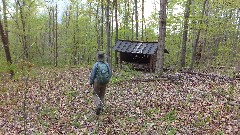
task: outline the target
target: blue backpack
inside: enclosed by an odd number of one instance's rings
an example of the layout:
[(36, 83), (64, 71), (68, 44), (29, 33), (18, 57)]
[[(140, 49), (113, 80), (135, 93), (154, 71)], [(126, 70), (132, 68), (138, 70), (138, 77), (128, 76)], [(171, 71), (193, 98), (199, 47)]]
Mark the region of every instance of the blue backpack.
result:
[(109, 70), (107, 64), (103, 62), (98, 62), (97, 66), (96, 79), (99, 84), (107, 84), (109, 82), (110, 78)]

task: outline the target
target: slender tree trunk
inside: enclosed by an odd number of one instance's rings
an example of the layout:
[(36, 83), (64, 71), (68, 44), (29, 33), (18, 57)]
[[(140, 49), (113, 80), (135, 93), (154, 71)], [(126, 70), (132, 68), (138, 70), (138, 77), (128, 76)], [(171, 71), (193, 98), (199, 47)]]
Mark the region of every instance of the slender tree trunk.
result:
[[(71, 8), (72, 8), (70, 4), (67, 8), (66, 12), (65, 13), (66, 21), (65, 28), (64, 32), (65, 30), (65, 35), (64, 40), (65, 38), (65, 43), (68, 44), (67, 39), (68, 41), (69, 36), (68, 32), (69, 34), (69, 26), (71, 15)], [(64, 60), (67, 64), (67, 54), (65, 51), (65, 53), (64, 56), (65, 54)], [(51, 26), (51, 24), (48, 25)]]
[[(116, 34), (115, 39), (115, 43), (117, 43), (118, 39), (118, 3), (117, 5), (118, 1), (116, 0), (115, 1), (114, 5), (115, 3), (115, 24), (116, 22), (115, 26), (116, 24), (115, 28)], [(115, 51), (115, 62), (116, 66), (118, 66), (118, 62), (117, 51)]]
[[(38, 39), (41, 45), (41, 49), (42, 59), (42, 64), (44, 64), (44, 63), (45, 49), (47, 41), (46, 34), (45, 36), (45, 31), (43, 31), (41, 32), (39, 37), (41, 38), (39, 39)], [(43, 40), (42, 41), (42, 39), (43, 39)]]
[(112, 6), (111, 10), (112, 8), (111, 12), (112, 16), (111, 17), (110, 28), (111, 26), (111, 37), (110, 42), (111, 40), (110, 44), (111, 42), (110, 47), (111, 45), (110, 50), (111, 55), (110, 53), (111, 59), (110, 57), (111, 61), (111, 67), (113, 67), (113, 57), (112, 59), (113, 53), (112, 48), (114, 47), (115, 41), (113, 40), (114, 34), (113, 36), (114, 32), (114, 26), (113, 28), (114, 22), (114, 11), (115, 9), (114, 4), (114, 0), (113, 0), (112, 5)]
[(118, 40), (118, 0), (115, 0), (115, 21), (116, 25), (115, 30), (116, 28), (116, 33), (115, 42), (119, 41)]
[(214, 60), (218, 55), (219, 46), (220, 42), (220, 38), (218, 34), (217, 35), (214, 40), (214, 44), (215, 43), (213, 52)]
[(71, 17), (72, 13), (71, 15), (72, 6), (71, 4), (68, 8), (68, 9), (66, 13), (66, 19), (67, 17), (66, 24), (66, 32), (67, 36), (66, 34), (67, 38), (68, 40), (68, 34), (69, 30), (70, 22), (72, 15)]
[(56, 38), (55, 35), (56, 37), (55, 30), (55, 10), (53, 6), (52, 11), (52, 22), (53, 20), (52, 25), (52, 36), (53, 40), (52, 38), (52, 44), (51, 48), (53, 61), (52, 62), (53, 65), (55, 65), (55, 42), (56, 44), (55, 39)]
[[(191, 70), (192, 69), (196, 61), (196, 59), (198, 64), (201, 57), (202, 50), (202, 46), (199, 46), (198, 51), (197, 49), (199, 41), (201, 29), (199, 28), (196, 34), (196, 39), (194, 39), (194, 42), (192, 56), (192, 60), (190, 66)], [(199, 25), (202, 25), (203, 21), (202, 22), (205, 11), (206, 4), (207, 0), (204, 0), (202, 12), (201, 18), (199, 22)]]
[(17, 0), (18, 5), (20, 8), (20, 15), (22, 26), (22, 32), (23, 32), (21, 37), (22, 37), (23, 55), (24, 53), (23, 58), (24, 60), (28, 59), (28, 50), (27, 43), (26, 28), (26, 16), (24, 12), (24, 8), (25, 4), (24, 0), (21, 4), (19, 1), (20, 0)]
[(79, 17), (78, 13), (79, 14), (78, 10), (79, 8), (77, 3), (76, 19), (75, 25), (76, 27), (73, 32), (73, 49), (72, 47), (73, 51), (72, 56), (73, 65), (77, 65), (77, 41), (78, 43), (77, 39), (77, 35), (80, 33), (77, 32), (78, 26), (78, 15)]
[[(52, 12), (51, 7), (49, 7), (48, 12), (49, 16), (48, 25), (48, 47), (52, 48), (51, 47), (52, 45)], [(51, 49), (50, 49), (51, 55), (52, 53), (52, 49)]]
[[(77, 1), (77, 6), (76, 21), (76, 29), (77, 37), (75, 45), (76, 45), (76, 50), (75, 48), (76, 52), (76, 64), (80, 62), (78, 58), (79, 54), (78, 56), (78, 51), (79, 45), (78, 47), (79, 41), (79, 35), (81, 35), (79, 29), (79, 4)], [(91, 22), (91, 15), (89, 16), (90, 18), (90, 24)], [(89, 31), (85, 33), (87, 33), (87, 35), (89, 35)], [(84, 60), (84, 54), (85, 56), (84, 52), (85, 53), (84, 51), (83, 55), (84, 53), (83, 58)], [(86, 29), (88, 29), (87, 26)]]
[(58, 12), (57, 7), (57, 2), (56, 4), (56, 16), (55, 14), (56, 18), (55, 31), (55, 37), (56, 35), (55, 40), (55, 67), (57, 67), (58, 63), (58, 20), (57, 19), (58, 15), (57, 17)]
[[(218, 56), (219, 46), (219, 45), (221, 41), (220, 42), (221, 37), (220, 37), (222, 33), (221, 33), (219, 29), (216, 30), (216, 35), (214, 41), (213, 54), (214, 58), (211, 60), (216, 60), (217, 56)], [(218, 18), (217, 24), (219, 28), (221, 28), (221, 24), (220, 21), (221, 23), (220, 17), (217, 16), (219, 15), (217, 15), (219, 11), (219, 9), (215, 9), (214, 16)]]
[(203, 62), (206, 58), (205, 59), (206, 55), (205, 57), (206, 54), (207, 40), (208, 35), (207, 37), (209, 25), (208, 23), (209, 13), (209, 1), (207, 1), (206, 4), (206, 10), (205, 11), (206, 19), (204, 19), (204, 22), (206, 26), (206, 30), (205, 28), (204, 32), (203, 36), (204, 34), (203, 45), (202, 51), (201, 55), (202, 53), (201, 59), (201, 63), (203, 63)]
[[(236, 52), (237, 48), (238, 39), (239, 33), (240, 28), (239, 30), (239, 24), (236, 29), (236, 34), (235, 39), (232, 45), (232, 51), (231, 55), (232, 59), (231, 57), (232, 61), (231, 59), (232, 62), (230, 63), (235, 63), (236, 61), (235, 60), (236, 54), (237, 50)], [(238, 23), (240, 20), (239, 14), (240, 10), (240, 9), (237, 10), (236, 18), (238, 18)]]
[(101, 41), (100, 39), (101, 43), (101, 48), (103, 51), (103, 42), (104, 44), (103, 39), (103, 35), (104, 27), (103, 29), (104, 25), (103, 27), (104, 19), (103, 21), (104, 17), (104, 9), (103, 0), (101, 0), (101, 15), (102, 13), (101, 18)]
[(160, 75), (164, 74), (163, 73), (164, 61), (164, 51), (165, 45), (166, 29), (166, 18), (167, 18), (166, 14), (167, 0), (160, 0), (160, 10), (159, 17), (160, 15), (159, 22), (159, 38), (158, 45), (157, 56), (156, 69), (156, 73)]
[(145, 21), (144, 14), (144, 0), (142, 0), (142, 35), (141, 39), (143, 42), (144, 38), (144, 25)]
[[(192, 70), (193, 66), (193, 59), (195, 61), (196, 48), (196, 44), (195, 41), (196, 43), (196, 38), (198, 34), (197, 29), (196, 31), (197, 19), (193, 19), (192, 24), (193, 25), (192, 32), (193, 38), (192, 36), (193, 41), (192, 46), (192, 59), (190, 67)], [(193, 9), (192, 14), (193, 17), (196, 17), (196, 14), (195, 9)], [(192, 0), (191, 4), (193, 5), (196, 3), (194, 2), (196, 1)]]
[(124, 25), (124, 35), (125, 39), (129, 40), (130, 36), (129, 33), (130, 35), (129, 30), (130, 30), (129, 23), (129, 16), (131, 16), (130, 11), (130, 4), (129, 0), (125, 0), (125, 10)]
[[(236, 41), (239, 43), (240, 42), (239, 38), (240, 40), (239, 36), (240, 24), (240, 15), (239, 17), (240, 7), (238, 10), (238, 15), (237, 13), (238, 20), (237, 33), (237, 37)], [(238, 64), (237, 68), (236, 68), (239, 73), (240, 71), (240, 54), (238, 54)], [(240, 47), (239, 50), (238, 52), (240, 52)]]
[[(123, 32), (124, 38), (127, 39), (126, 35), (127, 23), (127, 18), (128, 20), (127, 15), (127, 0), (124, 0), (124, 14), (123, 27), (124, 31)], [(121, 26), (120, 25), (120, 27), (121, 27)]]
[[(16, 18), (15, 16), (16, 24), (16, 29), (20, 29), (19, 22), (18, 24), (19, 20), (19, 8), (17, 0), (15, 0), (15, 8)], [(22, 52), (17, 51), (20, 49), (16, 46), (17, 45), (13, 46), (13, 53), (17, 54), (17, 52), (20, 53)], [(20, 43), (21, 42), (20, 37), (19, 33), (18, 35), (17, 33), (16, 36), (15, 43)]]
[(109, 10), (110, 0), (107, 0), (106, 15), (106, 25), (107, 39), (107, 54), (108, 58), (107, 56), (107, 61), (109, 64), (110, 65), (111, 65), (110, 61), (111, 63), (110, 57), (111, 59), (110, 52), (110, 46), (111, 48), (110, 44), (111, 40), (110, 29), (110, 23), (109, 14)]
[(188, 33), (188, 29), (189, 15), (190, 10), (191, 0), (187, 0), (185, 11), (184, 18), (184, 25), (182, 39), (182, 47), (180, 61), (180, 66), (181, 68), (185, 66), (186, 49), (187, 37)]
[(131, 28), (132, 31), (131, 36), (131, 40), (135, 39), (134, 38), (134, 22), (133, 15), (134, 17), (134, 12), (133, 10), (131, 18), (132, 20), (132, 30)]
[[(218, 52), (220, 41), (219, 33), (218, 35), (217, 33), (214, 39), (214, 48), (213, 46), (214, 51), (213, 49), (213, 54), (214, 58), (211, 60), (216, 60), (214, 59), (218, 56)], [(218, 30), (217, 29), (217, 31), (218, 31)]]
[(99, 32), (99, 26), (100, 28), (99, 23), (100, 25), (99, 16), (99, 4), (98, 2), (96, 13), (96, 19), (97, 21), (96, 26), (96, 30), (97, 36), (96, 34), (97, 39), (98, 49), (99, 51), (101, 47), (101, 43), (100, 38), (101, 38)]
[(136, 40), (138, 40), (138, 26), (139, 28), (138, 24), (139, 26), (138, 19), (138, 4), (137, 6), (138, 1), (136, 0), (134, 0), (135, 7), (134, 5), (135, 9), (134, 7), (135, 11), (135, 15), (136, 27)]

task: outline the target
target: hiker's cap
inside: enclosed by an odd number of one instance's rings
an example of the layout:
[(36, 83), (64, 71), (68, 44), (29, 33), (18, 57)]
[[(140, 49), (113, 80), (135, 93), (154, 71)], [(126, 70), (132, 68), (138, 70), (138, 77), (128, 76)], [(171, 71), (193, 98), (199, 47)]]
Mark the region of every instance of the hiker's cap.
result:
[(105, 55), (104, 51), (99, 51), (97, 55), (98, 62), (99, 61), (104, 61), (105, 59)]

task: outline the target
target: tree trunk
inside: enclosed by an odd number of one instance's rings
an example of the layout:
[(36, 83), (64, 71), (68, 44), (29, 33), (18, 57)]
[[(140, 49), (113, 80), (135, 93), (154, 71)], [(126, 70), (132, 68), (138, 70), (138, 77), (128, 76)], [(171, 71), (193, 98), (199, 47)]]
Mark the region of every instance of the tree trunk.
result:
[[(6, 13), (6, 1), (4, 0), (2, 0), (3, 6), (3, 12), (4, 22), (4, 26), (3, 26), (1, 18), (0, 19), (0, 32), (3, 45), (3, 46), (5, 53), (6, 59), (9, 65), (13, 64), (12, 63), (12, 61), (10, 51), (9, 45), (8, 32), (7, 14)], [(14, 75), (14, 72), (11, 68), (9, 70), (10, 76), (11, 79)]]
[(205, 62), (207, 44), (207, 39), (208, 35), (207, 37), (209, 25), (208, 23), (210, 22), (208, 21), (209, 15), (209, 1), (207, 1), (206, 4), (206, 10), (205, 11), (206, 19), (204, 19), (204, 22), (206, 26), (206, 30), (205, 28), (204, 32), (203, 36), (204, 34), (203, 44), (201, 56), (201, 62), (203, 63), (204, 60)]
[[(128, 25), (127, 22), (128, 17), (127, 16), (127, 0), (124, 0), (124, 14), (123, 27), (124, 30), (123, 31), (124, 38), (127, 39), (126, 33), (127, 25)], [(120, 27), (121, 27), (121, 26), (120, 25)]]
[[(192, 55), (192, 59), (190, 67), (190, 69), (192, 69), (196, 61), (198, 64), (201, 57), (202, 50), (202, 46), (200, 45), (198, 49), (197, 49), (199, 41), (201, 29), (199, 28), (196, 34), (196, 39), (194, 39), (193, 50)], [(205, 11), (206, 4), (207, 0), (204, 0), (202, 12), (201, 17), (199, 24), (201, 26), (203, 22), (203, 20), (202, 22), (203, 18)]]
[(125, 0), (125, 10), (124, 25), (124, 36), (126, 40), (129, 40), (130, 35), (128, 34), (130, 34), (129, 31), (130, 27), (129, 26), (129, 16), (131, 16), (130, 13), (130, 4), (129, 0)]
[(110, 57), (111, 59), (110, 52), (110, 46), (111, 48), (110, 44), (111, 40), (110, 29), (110, 23), (109, 14), (109, 10), (110, 0), (107, 0), (106, 15), (106, 25), (107, 39), (107, 54), (108, 58), (107, 56), (107, 61), (109, 64), (110, 65), (111, 65), (110, 61), (111, 63)]
[(12, 63), (10, 52), (9, 45), (8, 35), (6, 31), (4, 30), (1, 19), (0, 22), (0, 29), (1, 37), (3, 45), (3, 46), (5, 53), (6, 59), (9, 64), (13, 64)]
[(101, 44), (100, 42), (101, 46), (101, 50), (103, 50), (103, 42), (104, 44), (103, 39), (103, 29), (104, 25), (103, 27), (104, 19), (103, 21), (104, 17), (104, 9), (103, 0), (101, 0), (101, 14), (102, 12), (101, 17), (101, 36), (100, 40)]
[(156, 69), (156, 73), (160, 75), (164, 74), (163, 73), (164, 59), (165, 37), (166, 37), (166, 14), (167, 0), (160, 0), (160, 10), (159, 17), (160, 15), (159, 22), (159, 38), (158, 45), (157, 56)]
[(116, 25), (115, 30), (116, 28), (116, 33), (115, 42), (119, 41), (118, 40), (118, 1), (116, 0), (115, 1), (114, 5), (115, 3), (115, 21)]
[[(77, 1), (77, 6), (76, 21), (76, 28), (77, 38), (75, 46), (76, 44), (76, 55), (77, 59), (76, 57), (77, 63), (75, 64), (79, 64), (80, 62), (79, 58), (80, 56), (78, 49), (79, 51), (78, 47), (79, 49), (79, 39), (80, 39), (79, 35), (81, 35), (79, 29), (79, 13), (80, 15), (79, 8), (79, 4)], [(91, 30), (92, 29), (88, 27), (87, 26), (85, 30), (88, 29), (90, 30), (87, 32), (86, 32), (88, 36), (89, 34), (89, 33)], [(83, 55), (83, 59), (84, 61), (85, 52), (84, 50)], [(91, 15), (89, 15), (90, 19), (90, 24), (91, 22)], [(86, 37), (85, 40), (87, 40)]]
[(58, 23), (57, 16), (58, 12), (57, 7), (57, 2), (56, 4), (56, 16), (55, 14), (56, 19), (55, 30), (55, 67), (57, 67), (58, 63), (58, 30), (57, 32), (58, 28)]
[[(237, 28), (238, 26), (237, 31), (237, 38), (236, 40), (239, 44), (239, 37), (240, 23), (240, 16), (239, 15), (240, 9), (239, 7), (237, 16), (238, 18), (238, 24)], [(236, 68), (239, 73), (240, 71), (240, 54), (238, 54), (238, 64), (237, 68)], [(240, 48), (239, 51), (237, 52), (240, 52)]]
[[(237, 62), (235, 60), (236, 54), (237, 50), (236, 52), (237, 48), (237, 43), (240, 43), (238, 41), (239, 31), (239, 29), (240, 31), (239, 26), (240, 28), (239, 23), (236, 29), (236, 33), (235, 40), (232, 45), (232, 51), (231, 55), (232, 59), (231, 57), (232, 61), (232, 63), (233, 63)], [(239, 15), (240, 9), (237, 10), (236, 18), (238, 18), (238, 22), (240, 22), (240, 18)]]
[(111, 55), (110, 53), (111, 59), (110, 57), (111, 61), (110, 63), (112, 64), (109, 66), (113, 67), (113, 57), (112, 59), (113, 53), (112, 48), (113, 48), (115, 43), (114, 40), (112, 40), (114, 32), (114, 26), (113, 28), (114, 22), (114, 14), (113, 16), (115, 8), (114, 5), (114, 0), (112, 3), (112, 7), (111, 10), (112, 8), (111, 12), (112, 16), (111, 17), (110, 28), (111, 26), (111, 35), (110, 42), (111, 40), (110, 44), (111, 42), (110, 47), (111, 45), (110, 50)]
[(52, 64), (55, 65), (55, 42), (56, 44), (55, 39), (55, 35), (56, 37), (55, 30), (55, 10), (53, 6), (52, 11), (52, 22), (53, 20), (52, 25), (52, 39), (53, 37), (52, 42), (51, 50), (52, 52), (52, 59), (53, 57), (52, 61), (53, 59)]
[(145, 20), (144, 15), (144, 0), (142, 0), (142, 34), (141, 38), (142, 42), (144, 39), (144, 24)]
[(186, 51), (186, 46), (187, 40), (188, 30), (189, 14), (190, 10), (191, 0), (187, 0), (186, 6), (185, 8), (184, 21), (184, 25), (182, 39), (182, 47), (180, 61), (180, 65), (181, 69), (183, 67), (185, 67), (185, 63)]
[[(19, 8), (17, 0), (15, 0), (15, 13), (18, 15), (15, 17), (16, 25), (16, 29), (20, 29), (19, 22), (18, 24), (19, 20)], [(14, 35), (16, 36), (15, 41), (15, 43), (20, 43), (21, 42), (20, 35), (18, 34)], [(22, 52), (17, 51), (20, 49), (16, 46), (13, 46), (13, 53), (15, 54), (20, 53)]]
[(26, 15), (24, 13), (24, 8), (25, 4), (24, 0), (21, 4), (19, 1), (20, 0), (17, 0), (18, 5), (20, 8), (20, 15), (22, 26), (22, 32), (23, 32), (21, 37), (22, 37), (23, 54), (23, 58), (24, 60), (28, 59), (28, 50), (27, 43), (26, 28)]
[(132, 30), (131, 35), (131, 40), (135, 39), (134, 38), (134, 21), (133, 17), (134, 15), (134, 11), (132, 11), (131, 22), (132, 20), (132, 25), (131, 32)]
[[(4, 32), (3, 24), (2, 26), (2, 22), (0, 19), (0, 32), (3, 45), (3, 46), (5, 53), (6, 59), (9, 65), (13, 64), (12, 63), (10, 52), (9, 45), (8, 34), (6, 30)], [(11, 68), (9, 71), (10, 75), (10, 79), (11, 78), (14, 76), (14, 72)]]
[[(41, 32), (39, 36), (41, 38), (39, 39), (38, 39), (40, 43), (42, 48), (41, 47), (42, 51), (41, 49), (42, 59), (42, 63), (44, 64), (45, 48), (46, 45), (44, 44), (48, 41), (46, 41), (46, 37), (43, 31), (42, 30), (42, 34)], [(42, 39), (43, 39), (43, 40), (42, 41)]]
[[(48, 47), (52, 48), (51, 47), (52, 45), (52, 12), (51, 7), (49, 7), (48, 12), (49, 17), (48, 24)], [(50, 49), (51, 55), (52, 53), (52, 49), (51, 49)]]
[[(78, 28), (79, 30), (78, 26), (78, 22), (79, 12), (79, 6), (77, 2), (76, 6), (77, 5), (76, 17), (76, 21), (74, 21), (75, 29), (74, 28), (73, 39), (73, 49), (72, 47), (73, 51), (72, 57), (73, 63), (73, 65), (77, 65), (77, 59), (78, 61), (77, 55), (78, 49), (77, 45), (78, 43), (78, 39), (77, 35), (79, 35)], [(83, 54), (82, 56), (84, 56)]]
[(96, 32), (97, 36), (96, 34), (97, 39), (98, 49), (99, 51), (101, 47), (101, 43), (100, 38), (101, 38), (99, 32), (99, 26), (100, 28), (99, 23), (100, 25), (99, 16), (99, 4), (98, 2), (96, 13), (96, 18), (97, 22), (95, 28), (96, 26)]
[[(115, 32), (116, 31), (115, 43), (117, 43), (118, 39), (118, 6), (117, 2), (118, 4), (117, 0), (115, 0), (115, 4), (114, 2), (115, 6), (115, 24), (116, 22), (115, 30), (116, 28)], [(118, 62), (117, 51), (115, 51), (115, 62), (116, 66), (118, 66)]]
[(138, 1), (136, 0), (134, 0), (135, 7), (134, 5), (135, 9), (134, 7), (135, 11), (135, 15), (136, 27), (135, 25), (136, 29), (136, 40), (138, 40), (138, 26), (139, 28), (138, 23), (138, 6), (137, 5)]
[[(211, 59), (215, 61), (218, 55), (220, 41), (221, 37), (220, 37), (222, 33), (221, 33), (219, 29), (218, 30), (217, 28), (216, 33), (214, 40), (213, 54), (214, 58), (213, 59)], [(221, 20), (220, 19), (222, 18), (218, 17), (218, 15), (219, 9), (215, 9), (214, 16), (215, 17), (219, 18), (218, 19), (217, 24), (218, 26), (217, 27), (221, 28), (221, 22), (220, 24)]]

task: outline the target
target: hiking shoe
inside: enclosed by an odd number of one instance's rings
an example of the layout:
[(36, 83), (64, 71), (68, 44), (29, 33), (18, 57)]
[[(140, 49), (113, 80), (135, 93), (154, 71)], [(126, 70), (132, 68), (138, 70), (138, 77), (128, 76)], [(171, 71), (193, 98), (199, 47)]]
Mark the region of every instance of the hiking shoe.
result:
[(103, 108), (99, 107), (96, 109), (96, 115), (99, 115), (102, 109)]

